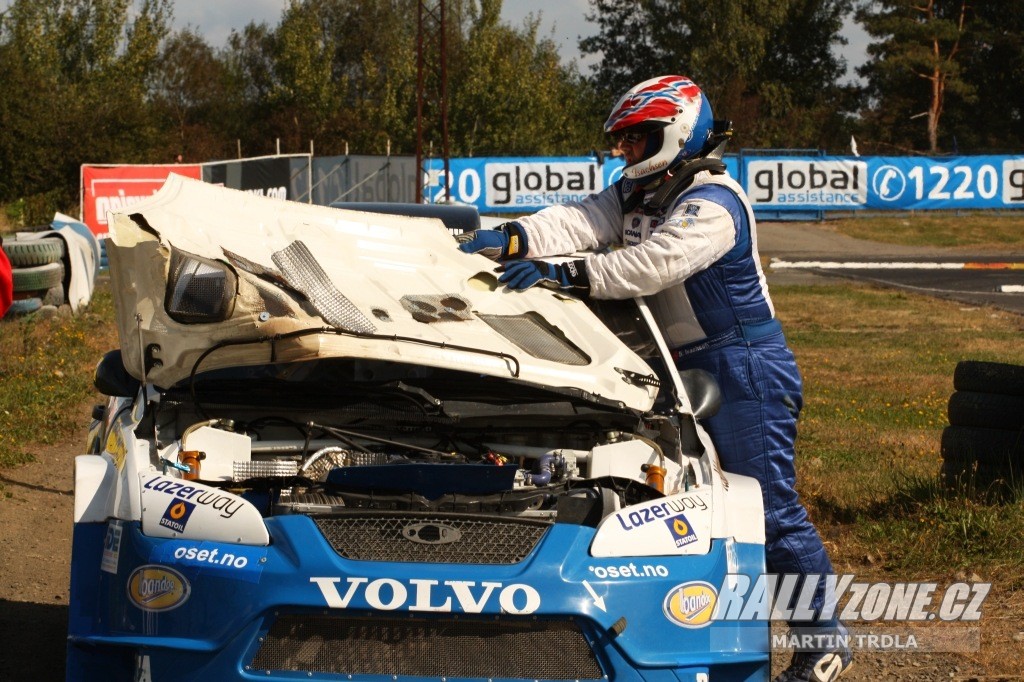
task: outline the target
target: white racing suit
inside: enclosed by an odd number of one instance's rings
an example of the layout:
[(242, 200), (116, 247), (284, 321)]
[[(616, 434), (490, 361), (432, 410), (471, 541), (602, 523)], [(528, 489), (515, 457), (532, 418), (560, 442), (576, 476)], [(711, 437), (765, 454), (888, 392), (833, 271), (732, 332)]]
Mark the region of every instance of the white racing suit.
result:
[[(794, 445), (797, 419), (802, 403), (802, 383), (798, 368), (775, 315), (758, 256), (754, 215), (741, 187), (726, 175), (704, 171), (661, 212), (646, 216), (641, 208), (625, 213), (623, 181), (579, 202), (551, 207), (517, 221), (527, 235), (528, 257), (542, 257), (619, 246), (625, 247), (586, 256), (591, 298), (616, 300), (645, 295), (680, 369), (703, 368), (718, 380), (723, 400), (718, 414), (703, 421), (716, 445), (723, 470), (756, 478), (761, 483), (766, 519), (766, 553), (768, 572), (823, 576), (833, 573), (827, 554), (795, 491)], [(821, 580), (812, 603), (819, 614), (827, 596)], [(836, 622), (829, 616), (816, 626), (831, 627)]]

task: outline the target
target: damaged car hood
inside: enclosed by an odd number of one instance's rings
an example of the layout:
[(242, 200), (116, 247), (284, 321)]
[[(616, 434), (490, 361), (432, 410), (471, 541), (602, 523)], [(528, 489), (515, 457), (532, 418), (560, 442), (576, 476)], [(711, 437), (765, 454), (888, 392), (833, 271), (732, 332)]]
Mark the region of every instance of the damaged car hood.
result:
[(642, 412), (652, 408), (657, 383), (650, 368), (599, 321), (582, 301), (541, 287), (513, 293), (498, 284), (493, 262), (481, 256), (462, 254), (440, 220), (360, 212), (276, 200), (172, 175), (158, 193), (112, 216), (108, 253), (124, 365), (133, 376), (166, 388), (212, 369), (345, 357), (362, 358), (460, 370), (564, 391)]

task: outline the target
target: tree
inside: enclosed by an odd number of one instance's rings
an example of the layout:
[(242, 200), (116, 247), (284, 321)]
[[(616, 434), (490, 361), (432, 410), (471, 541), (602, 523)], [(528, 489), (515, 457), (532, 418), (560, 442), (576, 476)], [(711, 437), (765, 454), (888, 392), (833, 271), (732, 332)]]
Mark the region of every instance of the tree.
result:
[(758, 116), (755, 126), (758, 136), (772, 146), (807, 147), (844, 149), (849, 138), (860, 99), (860, 89), (851, 83), (843, 83), (846, 72), (846, 61), (836, 54), (834, 47), (847, 42), (839, 33), (852, 10), (852, 0), (793, 0), (785, 19), (767, 46), (764, 60), (758, 68), (756, 94)]
[(618, 0), (590, 0), (592, 12), (585, 18), (598, 26), (598, 34), (580, 39), (579, 46), (581, 53), (588, 55), (600, 55), (601, 61), (591, 68), (593, 72), (590, 81), (595, 89), (612, 105), (617, 97), (639, 82), (656, 75), (674, 73), (682, 69), (685, 62), (672, 63), (672, 48), (656, 42), (653, 33), (653, 24), (675, 16), (663, 3), (656, 0), (638, 0), (634, 2), (622, 2)]
[(336, 52), (335, 39), (329, 21), (324, 15), (322, 2), (300, 2), (292, 0), (284, 14), (276, 32), (275, 70), (277, 75), (273, 96), (280, 108), (289, 114), (288, 125), (293, 148), (322, 134), (338, 110), (341, 99), (334, 82), (333, 59)]
[(1000, 0), (972, 0), (960, 55), (963, 80), (973, 86), (973, 96), (969, 98), (954, 96), (948, 99), (944, 107), (943, 128), (949, 132), (955, 149), (976, 152), (1018, 153), (1024, 142), (1024, 90), (1019, 85), (1024, 82), (1024, 12), (1018, 1), (1016, 11), (1008, 11), (1007, 4)]
[[(249, 114), (243, 118), (261, 122), (260, 134), (281, 137), (291, 150), (313, 138), (319, 154), (340, 153), (346, 149), (375, 153), (413, 153), (416, 145), (416, 18), (417, 0), (291, 0), (277, 29), (250, 26), (241, 34), (234, 34), (225, 55), (228, 70)], [(592, 91), (574, 65), (562, 66), (553, 42), (538, 37), (539, 20), (530, 19), (520, 28), (500, 22), (500, 0), (457, 0), (447, 4), (450, 151), (455, 154), (520, 153), (578, 153), (592, 149), (600, 138)], [(436, 154), (440, 152), (439, 121), (431, 120), (426, 126)], [(436, 90), (437, 69), (428, 72), (427, 90)]]
[(595, 105), (595, 95), (573, 65), (561, 65), (555, 44), (550, 39), (538, 39), (539, 19), (529, 16), (518, 29), (499, 21), (500, 0), (482, 0), (478, 10), (473, 8), (466, 23), (464, 43), (451, 70), (451, 126), (454, 153), (470, 155), (501, 154), (582, 154), (602, 144), (600, 107)]
[(232, 31), (226, 47), (220, 56), (226, 72), (226, 101), (224, 105), (230, 115), (226, 119), (226, 133), (232, 142), (236, 142), (240, 156), (274, 152), (274, 130), (269, 130), (271, 121), (274, 117), (272, 95), (276, 86), (275, 64), (276, 40), (274, 31), (268, 24), (251, 22), (239, 32)]
[(0, 185), (0, 199), (30, 198), (32, 220), (49, 220), (54, 210), (67, 210), (77, 202), (79, 165), (85, 162), (131, 162), (143, 160), (161, 133), (147, 109), (161, 41), (167, 34), (171, 12), (168, 0), (15, 0), (6, 14), (0, 32), (0, 70), (5, 88), (0, 88), (0, 120), (4, 133), (0, 149), (0, 167), (5, 178)]
[(187, 28), (170, 36), (163, 45), (160, 59), (161, 67), (157, 72), (151, 101), (155, 113), (167, 120), (163, 127), (168, 131), (160, 157), (170, 160), (180, 154), (189, 161), (219, 158), (225, 154), (223, 128), (216, 123), (230, 113), (231, 103), (228, 95), (226, 66), (218, 57), (216, 53), (194, 29)]
[(833, 45), (844, 42), (839, 33), (844, 17), (850, 12), (852, 0), (722, 0), (712, 3), (695, 0), (641, 0), (635, 3), (619, 3), (608, 0), (590, 0), (594, 12), (587, 17), (598, 24), (599, 34), (580, 41), (582, 52), (603, 56), (591, 80), (595, 87), (609, 97), (617, 96), (636, 83), (663, 73), (681, 73), (694, 79), (710, 97), (717, 117), (733, 119), (740, 146), (822, 146), (836, 142), (844, 122), (844, 110), (853, 106), (854, 89), (837, 85), (846, 66), (832, 51)]
[[(924, 142), (930, 154), (938, 152), (940, 124), (949, 94), (969, 101), (975, 97), (974, 86), (964, 78), (961, 62), (963, 41), (969, 20), (967, 0), (879, 0), (862, 6), (857, 13), (857, 18), (876, 41), (868, 47), (869, 61), (857, 70), (868, 82), (868, 92), (872, 100), (872, 111), (867, 117), (880, 141), (917, 148)], [(915, 132), (912, 122), (922, 118), (925, 123), (925, 139)]]

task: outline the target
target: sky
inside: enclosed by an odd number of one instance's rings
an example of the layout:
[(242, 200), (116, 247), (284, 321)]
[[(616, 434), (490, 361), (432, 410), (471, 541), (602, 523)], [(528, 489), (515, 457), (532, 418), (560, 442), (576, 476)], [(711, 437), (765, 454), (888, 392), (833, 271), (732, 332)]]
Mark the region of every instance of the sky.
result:
[[(278, 23), (288, 0), (174, 0), (174, 28), (194, 27), (214, 47), (224, 46), (232, 29), (239, 30), (251, 21), (265, 22), (273, 26)], [(518, 27), (530, 13), (541, 18), (541, 35), (554, 41), (563, 60), (577, 59), (582, 72), (588, 74), (588, 66), (594, 61), (594, 57), (582, 58), (577, 49), (578, 38), (597, 33), (597, 25), (586, 21), (585, 16), (590, 10), (588, 0), (504, 0), (501, 17), (511, 24)], [(840, 52), (847, 59), (849, 70), (848, 77), (853, 78), (852, 69), (865, 61), (868, 37), (859, 26), (852, 24), (845, 29), (843, 34), (851, 43)], [(11, 4), (11, 0), (0, 0), (0, 12)]]

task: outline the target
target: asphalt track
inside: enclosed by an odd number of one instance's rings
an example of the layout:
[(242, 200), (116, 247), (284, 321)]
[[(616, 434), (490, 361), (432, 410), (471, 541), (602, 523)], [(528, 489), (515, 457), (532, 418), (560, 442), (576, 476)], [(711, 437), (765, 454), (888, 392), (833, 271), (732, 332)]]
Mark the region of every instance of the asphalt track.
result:
[(825, 225), (801, 223), (761, 223), (758, 227), (759, 252), (768, 262), (767, 274), (769, 282), (815, 284), (837, 277), (847, 278), (962, 302), (974, 306), (989, 306), (1024, 315), (1024, 251), (1009, 250), (1001, 252), (895, 246), (855, 239), (833, 232)]

